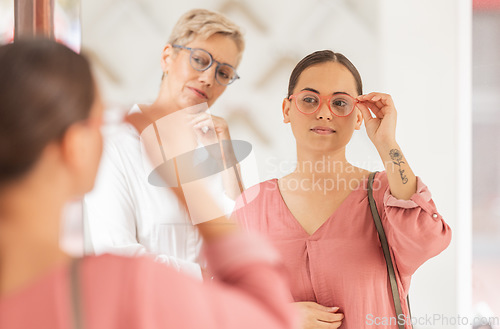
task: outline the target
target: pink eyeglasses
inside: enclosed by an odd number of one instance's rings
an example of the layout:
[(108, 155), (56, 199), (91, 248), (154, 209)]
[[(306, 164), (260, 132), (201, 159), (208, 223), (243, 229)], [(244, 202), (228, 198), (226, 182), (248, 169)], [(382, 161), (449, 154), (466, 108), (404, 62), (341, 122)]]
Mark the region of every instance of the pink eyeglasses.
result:
[(324, 101), (326, 101), (331, 112), (338, 117), (345, 117), (350, 115), (353, 111), (358, 101), (350, 95), (343, 93), (339, 93), (329, 96), (321, 96), (317, 93), (308, 90), (304, 90), (289, 97), (290, 101), (293, 97), (298, 110), (302, 113), (307, 115), (312, 114), (318, 111)]

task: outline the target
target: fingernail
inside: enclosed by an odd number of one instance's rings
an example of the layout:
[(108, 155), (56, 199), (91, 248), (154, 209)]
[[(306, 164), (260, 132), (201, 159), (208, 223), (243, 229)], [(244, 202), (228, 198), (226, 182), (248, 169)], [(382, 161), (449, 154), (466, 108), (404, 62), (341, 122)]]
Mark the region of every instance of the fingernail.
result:
[(332, 312), (335, 312), (339, 310), (339, 307), (331, 307)]

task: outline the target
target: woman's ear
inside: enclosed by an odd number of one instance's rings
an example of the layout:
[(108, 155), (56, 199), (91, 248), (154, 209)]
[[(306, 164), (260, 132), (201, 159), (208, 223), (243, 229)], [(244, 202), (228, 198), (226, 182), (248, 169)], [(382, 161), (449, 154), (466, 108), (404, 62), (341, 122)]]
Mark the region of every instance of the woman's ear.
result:
[(82, 163), (85, 163), (84, 159), (85, 159), (87, 152), (88, 144), (85, 140), (83, 125), (79, 123), (70, 126), (66, 131), (61, 141), (62, 158), (64, 162), (67, 166), (73, 170), (76, 169), (78, 170)]
[(290, 103), (291, 103), (289, 99), (287, 98), (286, 97), (283, 101), (282, 106), (283, 118), (283, 122), (286, 123), (290, 123), (289, 115), (290, 107)]
[(60, 143), (61, 157), (65, 167), (70, 175), (74, 178), (73, 183), (73, 193), (78, 196), (82, 194), (86, 193), (92, 189), (99, 165), (102, 152), (102, 136), (100, 132), (100, 124), (96, 122), (82, 122), (73, 124), (66, 131)]
[(356, 107), (355, 110), (356, 114), (355, 112), (356, 117), (355, 130), (360, 130), (363, 122), (363, 117), (360, 109)]
[(162, 70), (164, 73), (168, 73), (169, 68), (171, 64), (173, 55), (173, 50), (174, 50), (171, 44), (167, 44), (164, 48), (161, 54), (161, 66)]

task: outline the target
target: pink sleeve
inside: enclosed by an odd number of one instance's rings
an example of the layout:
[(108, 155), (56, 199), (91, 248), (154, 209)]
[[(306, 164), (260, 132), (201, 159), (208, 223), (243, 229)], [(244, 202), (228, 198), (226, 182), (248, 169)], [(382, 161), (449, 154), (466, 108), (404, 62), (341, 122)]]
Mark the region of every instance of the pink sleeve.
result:
[(393, 253), (398, 271), (402, 277), (409, 277), (426, 261), (442, 252), (449, 244), (451, 240), (451, 230), (437, 210), (432, 198), (429, 190), (419, 177), (417, 177), (417, 192), (408, 200), (400, 200), (395, 198), (391, 193), (389, 187), (383, 192), (383, 211), (381, 214), (382, 220), (389, 244)]
[(135, 292), (140, 314), (134, 323), (141, 328), (203, 328), (207, 329), (262, 328), (295, 328), (297, 317), (291, 304), (291, 297), (277, 253), (266, 240), (257, 236), (238, 234), (213, 243), (206, 244), (204, 251), (210, 269), (215, 277), (214, 281), (202, 283), (174, 271), (160, 264), (152, 264), (142, 267), (137, 279), (145, 278), (145, 282), (140, 285)]

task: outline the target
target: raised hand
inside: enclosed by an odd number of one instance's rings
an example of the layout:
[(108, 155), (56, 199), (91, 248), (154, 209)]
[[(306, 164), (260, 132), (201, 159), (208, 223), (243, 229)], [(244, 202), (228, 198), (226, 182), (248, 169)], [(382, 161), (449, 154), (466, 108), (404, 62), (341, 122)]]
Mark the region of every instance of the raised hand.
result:
[[(387, 94), (373, 92), (366, 95), (361, 95), (357, 97), (358, 102), (357, 106), (360, 110), (363, 116), (368, 137), (374, 144), (378, 148), (395, 142), (395, 136), (397, 113), (391, 96)], [(372, 117), (372, 112), (376, 116)]]
[(202, 143), (206, 145), (205, 140), (207, 144), (212, 143), (215, 136), (220, 140), (230, 140), (230, 136), (228, 127), (227, 123), (224, 118), (213, 115), (206, 112), (201, 112), (193, 116), (190, 122), (198, 137)]
[[(395, 134), (397, 117), (397, 113), (391, 96), (387, 94), (373, 92), (366, 95), (361, 95), (357, 97), (357, 106), (360, 110), (364, 118), (367, 134), (375, 146), (384, 164), (386, 171), (392, 195), (398, 199), (407, 200), (416, 192), (416, 177), (410, 167), (404, 155), (396, 141)], [(373, 112), (375, 117), (371, 116)]]

